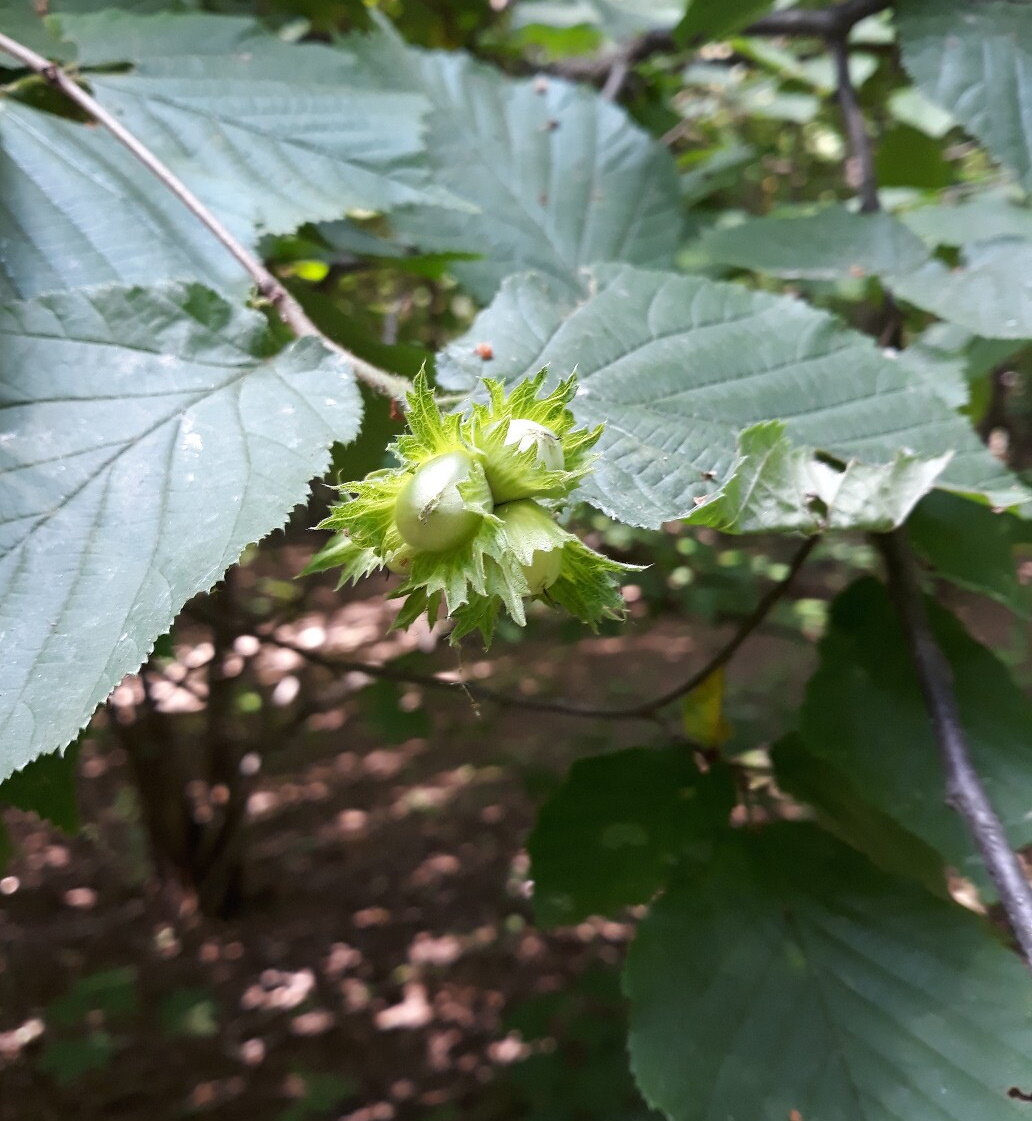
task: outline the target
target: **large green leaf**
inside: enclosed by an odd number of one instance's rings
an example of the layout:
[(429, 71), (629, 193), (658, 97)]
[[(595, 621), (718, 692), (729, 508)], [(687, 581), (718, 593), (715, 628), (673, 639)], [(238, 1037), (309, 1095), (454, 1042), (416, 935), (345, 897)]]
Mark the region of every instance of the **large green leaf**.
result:
[(1032, 1039), (1028, 976), (1017, 958), (999, 945), (980, 918), (883, 872), (811, 825), (783, 825), (731, 834), (709, 865), (695, 867), (668, 891), (641, 925), (629, 958), (624, 984), (631, 1001), (631, 1056), (636, 1078), (647, 1100), (678, 1121), (1020, 1121), (1028, 1106), (1007, 1097), (1010, 1086), (1027, 1087)]
[(427, 249), (479, 253), (483, 260), (453, 263), (452, 271), (474, 295), (486, 302), (508, 274), (533, 267), (569, 291), (577, 285), (579, 268), (596, 261), (621, 260), (639, 264), (669, 265), (678, 244), (682, 221), (676, 171), (668, 152), (629, 120), (623, 110), (602, 99), (597, 92), (553, 78), (515, 82), (461, 54), (429, 53), (408, 47), (392, 33), (383, 31), (375, 35), (347, 40), (348, 47), (361, 56), (373, 79), (387, 88), (404, 88), (428, 97), (434, 108), (428, 119), (428, 152), (436, 182), (480, 209), (477, 215), (431, 208), (414, 208), (397, 213), (393, 222), (399, 233)]
[[(184, 207), (108, 133), (0, 99), (0, 299), (31, 297), (45, 292), (109, 283), (154, 283), (167, 279), (201, 280), (217, 289), (244, 294), (250, 283), (246, 273)], [(233, 231), (246, 242), (253, 237), (248, 225), (237, 223)]]
[[(820, 644), (820, 665), (809, 683), (800, 716), (800, 733), (807, 752), (839, 770), (873, 805), (938, 851), (945, 860), (971, 877), (980, 877), (980, 864), (962, 821), (944, 802), (945, 780), (933, 731), (896, 615), (882, 584), (867, 577), (843, 592), (832, 604), (828, 633)], [(1006, 667), (990, 651), (973, 640), (954, 617), (936, 604), (928, 603), (936, 637), (952, 669), (954, 689), (975, 765), (1016, 847), (1032, 842), (1032, 818), (1029, 814), (1029, 791), (1032, 787), (1032, 757), (1027, 743), (1032, 722), (1032, 702), (1014, 683)]]
[(929, 252), (918, 237), (888, 213), (865, 214), (853, 213), (840, 206), (832, 206), (809, 215), (780, 218), (752, 218), (732, 228), (711, 231), (702, 238), (701, 247), (710, 260), (780, 276), (825, 279), (912, 270), (929, 258)]
[[(687, 516), (728, 482), (740, 462), (739, 434), (759, 422), (782, 418), (791, 443), (874, 465), (892, 463), (901, 452), (931, 459), (951, 450), (954, 456), (940, 477), (941, 486), (988, 495), (1003, 506), (1022, 500), (1024, 493), (983, 447), (966, 421), (951, 410), (916, 372), (879, 351), (872, 342), (798, 300), (764, 294), (702, 278), (609, 265), (589, 272), (583, 298), (558, 298), (549, 284), (535, 275), (512, 278), (465, 336), (439, 355), (438, 377), (447, 387), (473, 391), (483, 375), (514, 382), (548, 365), (555, 380), (577, 370), (581, 385), (572, 407), (583, 424), (606, 423), (598, 466), (583, 492), (586, 499), (624, 522), (648, 526)], [(478, 343), (490, 343), (494, 357), (484, 361), (474, 350)]]
[(360, 399), (348, 366), (313, 339), (298, 341), (278, 353), (262, 316), (234, 309), (209, 290), (172, 285), (152, 290), (115, 288), (57, 294), (0, 308), (0, 469), (6, 477), (0, 516), (0, 626), (5, 654), (0, 665), (0, 779), (41, 753), (66, 744), (121, 677), (138, 666), (187, 598), (212, 586), (246, 546), (279, 526), (329, 460), (329, 444), (354, 437), (360, 420)]
[(635, 748), (576, 761), (563, 785), (542, 808), (527, 847), (531, 855), (535, 910), (540, 924), (551, 925), (577, 922), (592, 914), (612, 914), (629, 905), (647, 902), (664, 883), (674, 864), (691, 845), (704, 845), (716, 828), (726, 825), (734, 797), (728, 773), (720, 769), (701, 775), (686, 747), (657, 750)]
[(937, 0), (901, 0), (897, 13), (904, 65), (929, 98), (951, 112), (957, 120), (985, 145), (993, 156), (1018, 174), (1026, 187), (1032, 187), (1032, 117), (1027, 110), (1032, 101), (1032, 5), (1002, 1), (960, 0), (947, 4)]
[(258, 30), (247, 21), (200, 14), (132, 15), (107, 11), (96, 15), (62, 17), (61, 26), (77, 45), (82, 66), (133, 62), (130, 73), (116, 69), (91, 72), (90, 83), (97, 98), (116, 114), (221, 215), (240, 215), (268, 232), (285, 232), (306, 221), (337, 219), (352, 209), (382, 210), (428, 200), (447, 207), (457, 200), (432, 182), (424, 160), (423, 119), (429, 103), (417, 93), (370, 87), (349, 53), (318, 44), (291, 45)]

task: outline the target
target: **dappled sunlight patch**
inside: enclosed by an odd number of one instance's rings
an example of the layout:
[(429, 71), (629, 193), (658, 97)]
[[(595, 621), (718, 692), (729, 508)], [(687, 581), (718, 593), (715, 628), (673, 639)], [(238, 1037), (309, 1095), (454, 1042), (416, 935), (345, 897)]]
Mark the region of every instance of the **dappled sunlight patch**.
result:
[(418, 933), (410, 944), (407, 953), (409, 962), (415, 966), (425, 965), (438, 966), (451, 965), (461, 957), (464, 951), (463, 941), (455, 935), (450, 934), (435, 937), (425, 931)]
[(412, 886), (418, 888), (430, 887), (439, 883), (446, 878), (456, 875), (461, 871), (461, 863), (457, 857), (449, 853), (435, 853), (427, 857), (408, 877), (408, 883)]
[(375, 1021), (377, 1028), (382, 1031), (388, 1031), (400, 1029), (417, 1029), (426, 1026), (433, 1017), (434, 1011), (428, 1000), (426, 986), (416, 982), (412, 982), (404, 986), (404, 997), (401, 1002), (382, 1010), (376, 1014)]
[(270, 969), (264, 970), (256, 981), (245, 990), (240, 1001), (240, 1007), (246, 1011), (260, 1010), (267, 1011), (289, 1011), (296, 1008), (311, 996), (315, 989), (316, 981), (314, 972), (307, 967), (293, 972)]

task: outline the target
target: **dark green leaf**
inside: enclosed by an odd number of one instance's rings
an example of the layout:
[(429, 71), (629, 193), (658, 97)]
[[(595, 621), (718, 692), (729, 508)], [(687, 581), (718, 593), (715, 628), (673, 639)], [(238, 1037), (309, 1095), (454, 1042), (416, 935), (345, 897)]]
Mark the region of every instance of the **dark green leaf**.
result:
[(67, 833), (75, 833), (80, 825), (76, 798), (76, 763), (79, 749), (77, 744), (70, 747), (63, 753), (52, 753), (40, 756), (0, 782), (0, 804), (6, 803), (20, 809), (33, 812), (56, 825)]
[(162, 999), (158, 1009), (158, 1013), (163, 1032), (169, 1037), (209, 1038), (218, 1034), (218, 1010), (209, 990), (198, 987), (176, 988)]
[(908, 528), (913, 545), (932, 566), (936, 574), (962, 587), (990, 596), (1025, 618), (1032, 616), (1032, 591), (1018, 581), (1015, 551), (1015, 529), (1018, 523), (1013, 516), (992, 511), (989, 507), (940, 492), (926, 496), (918, 505), (908, 523)]
[(641, 926), (628, 961), (624, 986), (631, 1000), (631, 1058), (636, 1077), (647, 1099), (675, 1121), (789, 1121), (1020, 1121), (1028, 1107), (1007, 1097), (1008, 1087), (1027, 1085), (1032, 1039), (1027, 972), (975, 915), (884, 873), (813, 826), (792, 824), (730, 834), (709, 865), (694, 867), (668, 891)]
[(46, 1018), (53, 1025), (68, 1028), (78, 1027), (85, 1022), (91, 1012), (100, 1012), (108, 1020), (133, 1014), (138, 1006), (138, 976), (135, 966), (122, 966), (93, 972), (78, 979), (67, 993), (51, 1002), (46, 1008)]
[(701, 776), (685, 746), (656, 750), (637, 748), (576, 761), (563, 785), (542, 808), (528, 844), (532, 862), (535, 910), (540, 924), (547, 926), (575, 923), (592, 914), (613, 914), (629, 905), (647, 902), (664, 883), (673, 864), (687, 849), (697, 845), (704, 853), (714, 834), (726, 825), (734, 798), (729, 776), (721, 769)]
[(680, 43), (695, 44), (711, 39), (718, 39), (742, 28), (772, 7), (774, 0), (689, 0), (685, 16), (675, 30), (675, 34)]
[(945, 157), (942, 143), (911, 127), (897, 126), (886, 131), (880, 138), (875, 149), (875, 170), (877, 179), (881, 187), (903, 187), (931, 190), (950, 186), (956, 177), (955, 169)]
[(38, 1061), (39, 1069), (53, 1078), (60, 1085), (69, 1087), (89, 1072), (105, 1070), (114, 1058), (117, 1049), (110, 1035), (104, 1030), (89, 1030), (83, 1037), (71, 1039), (48, 1039)]
[(933, 849), (872, 804), (862, 791), (833, 766), (809, 752), (800, 736), (792, 733), (778, 741), (770, 751), (778, 787), (813, 809), (822, 827), (859, 851), (890, 874), (915, 880), (935, 894), (947, 897), (947, 877), (943, 860)]
[[(934, 734), (895, 612), (882, 584), (866, 577), (842, 593), (832, 604), (828, 632), (820, 646), (820, 665), (809, 683), (801, 712), (800, 733), (809, 753), (841, 772), (875, 807), (939, 852), (943, 859), (973, 879), (981, 876), (981, 867), (960, 817), (944, 803), (944, 778)], [(1032, 842), (1032, 819), (1028, 812), (1028, 791), (1032, 782), (1032, 757), (1028, 749), (1032, 703), (1012, 680), (1006, 667), (987, 649), (973, 640), (949, 612), (929, 601), (933, 630), (951, 667), (962, 722), (970, 740), (973, 761), (1016, 847)]]

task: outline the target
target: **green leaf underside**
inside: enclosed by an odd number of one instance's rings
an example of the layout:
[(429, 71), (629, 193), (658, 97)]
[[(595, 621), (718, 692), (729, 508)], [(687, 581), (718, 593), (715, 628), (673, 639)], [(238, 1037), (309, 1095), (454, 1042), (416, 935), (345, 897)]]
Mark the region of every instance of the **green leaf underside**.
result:
[(918, 85), (932, 101), (949, 111), (1001, 162), (1016, 173), (1027, 189), (1032, 187), (1032, 119), (1027, 110), (1032, 100), (1032, 7), (1021, 3), (963, 1), (946, 5), (937, 0), (902, 0), (897, 15), (904, 66)]
[[(1032, 251), (1032, 211), (995, 199), (962, 206), (918, 209), (902, 221), (886, 213), (858, 214), (836, 206), (804, 216), (752, 218), (733, 228), (708, 232), (699, 243), (708, 260), (787, 278), (830, 279), (873, 275), (884, 279), (897, 297), (988, 338), (1025, 338), (1032, 335), (1032, 287), (1020, 281)], [(933, 243), (965, 245), (962, 265), (952, 268), (932, 257), (918, 233)]]
[[(155, 283), (167, 279), (200, 280), (220, 290), (243, 294), (251, 283), (242, 269), (186, 209), (170, 198), (164, 187), (109, 134), (14, 102), (0, 101), (0, 299), (28, 298), (47, 292), (112, 283)], [(249, 223), (229, 223), (246, 244), (253, 236)]]
[(319, 44), (290, 45), (270, 35), (253, 33), (245, 22), (198, 14), (141, 16), (107, 12), (96, 15), (62, 17), (62, 25), (89, 63), (114, 62), (132, 58), (132, 72), (91, 72), (90, 83), (96, 97), (138, 135), (218, 213), (250, 222), (266, 232), (288, 232), (303, 222), (338, 219), (351, 209), (387, 210), (405, 204), (432, 202), (441, 207), (463, 204), (431, 181), (424, 158), (423, 121), (429, 103), (419, 94), (370, 87), (349, 53)]
[(751, 218), (732, 228), (711, 231), (702, 238), (701, 247), (711, 261), (790, 278), (832, 279), (845, 276), (857, 277), (913, 270), (927, 260), (929, 251), (918, 237), (896, 218), (884, 212), (873, 214), (854, 213), (841, 206), (832, 206), (811, 214), (792, 217)]
[(960, 266), (951, 269), (939, 260), (932, 259), (915, 271), (889, 279), (894, 293), (908, 302), (988, 338), (1024, 339), (1032, 336), (1032, 281), (1023, 279), (1032, 255), (1032, 241), (1008, 237), (966, 245)]
[(940, 203), (919, 207), (901, 213), (900, 220), (915, 233), (931, 245), (961, 246), (966, 244), (1010, 238), (1032, 240), (1032, 208), (1022, 205), (995, 191), (987, 192), (956, 204)]
[[(837, 769), (875, 807), (937, 851), (944, 860), (971, 878), (984, 883), (982, 867), (960, 817), (946, 805), (938, 750), (895, 613), (883, 585), (867, 577), (843, 592), (833, 603), (828, 632), (820, 645), (820, 663), (809, 683), (800, 716), (800, 735), (807, 753)], [(932, 602), (928, 603), (936, 638), (951, 666), (961, 720), (969, 739), (974, 763), (1015, 847), (1032, 842), (1027, 792), (1032, 781), (1032, 762), (1028, 749), (1028, 732), (1032, 724), (1032, 703), (1014, 683), (1007, 669), (990, 651), (973, 640), (953, 616)]]
[[(794, 299), (749, 291), (739, 286), (623, 266), (599, 266), (585, 275), (586, 294), (579, 302), (558, 298), (547, 282), (533, 275), (508, 279), (493, 304), (479, 316), (469, 333), (438, 355), (438, 378), (446, 387), (471, 391), (484, 374), (511, 383), (547, 365), (553, 379), (577, 372), (580, 387), (571, 407), (581, 424), (607, 424), (599, 445), (600, 463), (580, 492), (586, 500), (629, 524), (655, 527), (667, 520), (686, 517), (727, 482), (739, 461), (739, 438), (745, 429), (770, 419), (784, 420), (786, 438), (799, 448), (817, 449), (843, 459), (899, 470), (898, 456), (932, 459), (953, 452), (938, 485), (1008, 505), (1024, 500), (1025, 492), (985, 449), (965, 419), (953, 412), (920, 376), (832, 318)], [(494, 357), (486, 362), (472, 353), (477, 342), (490, 343)]]
[(577, 269), (594, 261), (616, 259), (656, 266), (671, 265), (682, 225), (676, 168), (666, 149), (631, 122), (623, 110), (600, 99), (594, 92), (552, 77), (516, 82), (459, 54), (423, 52), (407, 46), (390, 31), (345, 42), (384, 89), (406, 88), (427, 97), (433, 107), (428, 119), (427, 150), (436, 181), (481, 210), (473, 215), (420, 206), (393, 215), (395, 231), (429, 250), (482, 253), (483, 261), (454, 261), (450, 270), (475, 297), (488, 301), (508, 274), (535, 268), (566, 290), (577, 286)]
[(1007, 1097), (1009, 1087), (1027, 1085), (1032, 1036), (1026, 975), (1017, 957), (999, 945), (977, 917), (906, 882), (889, 877), (812, 825), (782, 824), (761, 831), (729, 833), (713, 859), (674, 884), (641, 925), (627, 964), (624, 984), (631, 1001), (631, 1060), (644, 1096), (674, 1121), (781, 1121), (797, 1116), (813, 1121), (1013, 1121), (1026, 1117), (1027, 1106)]
[(705, 524), (729, 533), (763, 532), (775, 528), (812, 534), (834, 529), (863, 529), (884, 533), (904, 522), (919, 499), (930, 491), (948, 464), (950, 455), (924, 459), (901, 451), (888, 464), (872, 465), (853, 462), (834, 468), (814, 454), (813, 449), (794, 447), (785, 437), (785, 424), (775, 421), (748, 427), (739, 438), (739, 458), (725, 484), (684, 520), (691, 524)]
[(210, 587), (249, 544), (281, 525), (287, 512), (304, 497), (309, 480), (326, 468), (332, 440), (349, 441), (358, 429), (362, 404), (348, 367), (313, 340), (300, 340), (276, 355), (267, 326), (256, 313), (233, 309), (214, 293), (195, 286), (169, 285), (151, 290), (114, 288), (58, 294), (0, 308), (0, 470), (7, 476), (0, 532), (0, 628), (7, 654), (0, 664), (0, 777), (71, 739), (122, 675), (136, 669), (188, 597)]
[(613, 915), (628, 905), (646, 903), (663, 884), (677, 860), (694, 845), (703, 847), (711, 830), (726, 825), (733, 801), (733, 788), (724, 770), (701, 775), (685, 747), (658, 749), (635, 748), (576, 761), (562, 786), (542, 808), (527, 847), (531, 855), (535, 910), (539, 924), (547, 926), (576, 923), (593, 914)]
[(606, 35), (615, 40), (626, 40), (649, 30), (672, 28), (682, 16), (684, 7), (683, 0), (520, 0), (514, 7), (512, 19), (514, 27), (519, 28), (534, 24), (563, 28), (586, 24), (599, 27)]

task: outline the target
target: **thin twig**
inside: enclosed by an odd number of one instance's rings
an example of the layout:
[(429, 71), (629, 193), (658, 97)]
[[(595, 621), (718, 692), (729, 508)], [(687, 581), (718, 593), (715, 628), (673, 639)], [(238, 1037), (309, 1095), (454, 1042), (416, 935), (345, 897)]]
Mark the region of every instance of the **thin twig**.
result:
[(273, 634), (260, 635), (261, 641), (293, 651), (313, 664), (337, 673), (358, 672), (381, 678), (438, 689), (464, 689), (475, 701), (485, 700), (502, 706), (589, 719), (656, 721), (659, 712), (673, 702), (688, 694), (719, 669), (728, 663), (750, 635), (757, 629), (786, 592), (818, 541), (819, 537), (809, 537), (792, 558), (787, 574), (764, 594), (752, 612), (740, 623), (731, 639), (697, 671), (683, 683), (657, 697), (628, 706), (596, 706), (565, 700), (551, 700), (512, 696), (475, 682), (459, 682), (432, 675), (419, 674), (389, 666), (338, 658), (307, 649)]
[(600, 708), (562, 700), (551, 700), (511, 696), (475, 682), (452, 680), (435, 675), (423, 674), (388, 665), (341, 658), (311, 650), (272, 634), (261, 634), (260, 641), (290, 650), (304, 658), (312, 664), (336, 673), (355, 672), (378, 678), (440, 690), (465, 692), (476, 701), (487, 701), (503, 706), (578, 717), (644, 720), (653, 720), (653, 712), (622, 709)]
[(625, 710), (629, 715), (633, 712), (642, 715), (656, 711), (689, 694), (714, 673), (728, 663), (746, 640), (762, 623), (776, 604), (785, 594), (812, 551), (821, 539), (817, 535), (806, 539), (795, 554), (784, 577), (770, 588), (761, 598), (751, 613), (741, 622), (731, 639), (704, 665), (679, 686), (632, 709)]
[(1032, 970), (1032, 889), (974, 766), (955, 697), (951, 668), (937, 643), (930, 624), (911, 549), (903, 529), (876, 537), (885, 562), (890, 590), (894, 598), (924, 700), (932, 720), (946, 778), (946, 800), (964, 820), (980, 852), (1027, 966)]
[(0, 50), (16, 58), (85, 111), (114, 136), (174, 195), (186, 206), (250, 275), (262, 297), (269, 301), (285, 324), (301, 337), (318, 337), (322, 343), (347, 361), (358, 379), (377, 392), (403, 402), (411, 384), (406, 379), (393, 375), (356, 355), (325, 335), (308, 316), (300, 304), (258, 258), (237, 239), (208, 207), (143, 143), (57, 65), (8, 36), (0, 33)]

